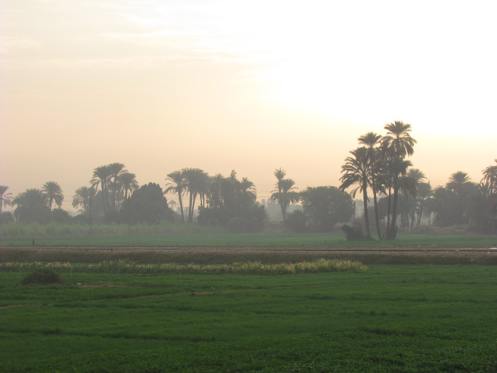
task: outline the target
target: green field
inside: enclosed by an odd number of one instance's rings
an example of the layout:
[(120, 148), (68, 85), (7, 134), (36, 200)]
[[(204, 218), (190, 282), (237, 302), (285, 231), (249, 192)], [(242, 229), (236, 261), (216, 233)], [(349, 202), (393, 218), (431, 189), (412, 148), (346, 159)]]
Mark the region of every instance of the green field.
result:
[(131, 226), (123, 225), (109, 225), (89, 226), (74, 224), (28, 224), (8, 224), (0, 227), (0, 246), (10, 247), (17, 246), (32, 246), (34, 241), (35, 246), (59, 246), (130, 247), (135, 246), (148, 247), (299, 247), (358, 248), (362, 247), (383, 248), (405, 247), (416, 248), (487, 248), (497, 246), (497, 236), (493, 235), (447, 234), (401, 234), (398, 240), (392, 241), (346, 241), (342, 232), (326, 233), (293, 233), (285, 232), (233, 233), (218, 229), (193, 225), (169, 224), (148, 226), (144, 225)]
[(343, 372), (493, 372), (497, 371), (497, 266), (370, 266), (368, 272), (283, 275), (225, 274), (166, 274), (144, 275), (134, 274), (61, 272), (66, 284), (57, 286), (19, 286), (25, 272), (0, 272), (0, 370), (7, 372), (25, 371), (130, 372), (190, 371), (195, 372), (253, 371), (296, 372), (330, 371)]

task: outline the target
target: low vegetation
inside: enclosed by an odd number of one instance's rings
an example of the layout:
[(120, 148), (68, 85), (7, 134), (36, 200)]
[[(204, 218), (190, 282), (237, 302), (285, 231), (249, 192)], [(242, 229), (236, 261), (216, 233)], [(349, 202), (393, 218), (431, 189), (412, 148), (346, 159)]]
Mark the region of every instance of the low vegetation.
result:
[(273, 372), (308, 371), (368, 372), (494, 372), (497, 368), (497, 327), (495, 291), (497, 285), (496, 266), (431, 266), (370, 266), (367, 272), (312, 273), (303, 275), (179, 274), (154, 274), (64, 272), (65, 285), (59, 286), (18, 286), (26, 271), (0, 271), (0, 352), (1, 370), (8, 372), (25, 371), (133, 372), (196, 371), (201, 367), (203, 372), (248, 371)]
[(158, 273), (234, 273), (257, 274), (285, 274), (331, 272), (362, 272), (367, 270), (367, 266), (357, 261), (341, 260), (318, 259), (313, 261), (306, 261), (291, 263), (240, 262), (217, 264), (190, 264), (172, 263), (144, 264), (122, 260), (93, 263), (49, 262), (14, 262), (0, 263), (0, 270), (7, 271), (15, 271), (36, 270), (27, 277), (27, 281), (44, 283), (52, 281), (57, 282), (58, 276), (53, 270), (62, 271), (90, 272), (137, 273), (147, 274)]
[[(22, 283), (24, 285), (42, 285), (59, 284), (63, 283), (61, 276), (53, 271), (50, 266), (34, 266), (33, 268), (35, 271), (29, 274), (23, 278)], [(7, 266), (2, 269), (7, 269)]]

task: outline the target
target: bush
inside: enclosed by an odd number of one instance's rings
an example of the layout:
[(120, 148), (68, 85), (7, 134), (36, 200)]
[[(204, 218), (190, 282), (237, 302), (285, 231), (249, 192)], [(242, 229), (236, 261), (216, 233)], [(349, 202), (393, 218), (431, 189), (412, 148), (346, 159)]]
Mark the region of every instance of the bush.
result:
[(345, 234), (347, 242), (348, 241), (353, 241), (364, 240), (367, 238), (366, 237), (363, 233), (360, 227), (353, 227), (349, 225), (343, 225), (342, 228)]
[(297, 210), (296, 210), (287, 215), (287, 218), (285, 222), (285, 226), (291, 231), (297, 233), (302, 233), (307, 231), (308, 230), (306, 217), (303, 211)]
[(39, 285), (60, 284), (63, 282), (62, 278), (56, 273), (50, 270), (42, 269), (31, 273), (25, 277), (22, 281), (22, 285), (34, 285), (38, 284)]

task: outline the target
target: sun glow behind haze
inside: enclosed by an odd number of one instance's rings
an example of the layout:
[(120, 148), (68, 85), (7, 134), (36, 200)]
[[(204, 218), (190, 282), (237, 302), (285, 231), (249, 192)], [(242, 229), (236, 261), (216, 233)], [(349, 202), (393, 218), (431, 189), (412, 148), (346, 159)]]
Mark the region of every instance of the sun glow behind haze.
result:
[(51, 179), (60, 181), (69, 196), (78, 186), (86, 184), (94, 166), (115, 161), (124, 162), (143, 181), (163, 182), (166, 173), (178, 168), (192, 166), (226, 174), (234, 168), (255, 181), (260, 195), (266, 196), (271, 189), (273, 168), (284, 167), (300, 186), (337, 183), (340, 165), (360, 134), (370, 130), (381, 132), (384, 123), (398, 119), (412, 124), (419, 143), (414, 161), (436, 185), (444, 182), (449, 174), (461, 168), (478, 180), (481, 169), (496, 157), (497, 119), (495, 108), (497, 100), (496, 6), (490, 1), (352, 1), (118, 0), (65, 1), (61, 0), (0, 0), (2, 11), (0, 22), (1, 123), (2, 129), (0, 183), (9, 185), (16, 192)]

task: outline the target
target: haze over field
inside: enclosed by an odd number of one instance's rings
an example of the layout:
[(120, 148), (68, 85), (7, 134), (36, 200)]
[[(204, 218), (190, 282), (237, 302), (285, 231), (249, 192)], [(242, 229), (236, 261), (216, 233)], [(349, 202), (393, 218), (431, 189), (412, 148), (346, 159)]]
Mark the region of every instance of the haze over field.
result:
[(497, 99), (496, 5), (491, 1), (346, 1), (275, 1), (95, 0), (75, 1), (53, 0), (0, 0), (0, 181), (16, 193), (30, 187), (38, 187), (47, 180), (58, 180), (69, 196), (78, 186), (86, 185), (95, 166), (120, 161), (136, 174), (140, 182), (156, 181), (163, 185), (167, 173), (183, 167), (200, 167), (212, 174), (234, 170), (256, 182), (260, 199), (268, 196), (273, 187), (273, 169), (283, 166), (300, 187), (338, 183), (340, 167), (359, 135), (371, 130), (381, 132), (384, 124), (398, 119), (413, 125), (413, 135), (418, 141), (413, 163), (424, 171), (434, 185), (443, 184), (454, 171), (464, 170), (477, 182), (483, 169), (496, 157), (497, 117), (495, 106)]

